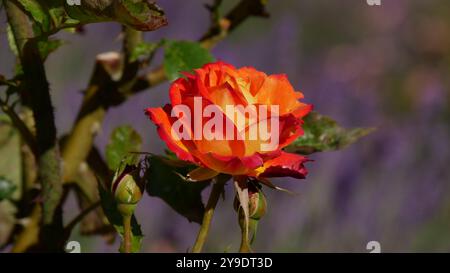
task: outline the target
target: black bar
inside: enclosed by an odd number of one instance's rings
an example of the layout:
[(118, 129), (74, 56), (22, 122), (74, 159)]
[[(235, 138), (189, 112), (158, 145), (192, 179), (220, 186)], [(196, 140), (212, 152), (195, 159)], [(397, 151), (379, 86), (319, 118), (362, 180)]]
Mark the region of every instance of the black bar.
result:
[(35, 253), (37, 254), (0, 254), (0, 265), (2, 269), (13, 268), (16, 272), (19, 268), (47, 271), (47, 269), (54, 269), (59, 272), (69, 270), (73, 272), (87, 273), (99, 269), (95, 272), (114, 272), (129, 273), (144, 272), (148, 273), (155, 272), (281, 272), (323, 272), (334, 272), (340, 270), (357, 270), (357, 272), (364, 272), (368, 270), (380, 272), (386, 272), (392, 270), (393, 263), (404, 271), (410, 268), (416, 270), (425, 269), (425, 272), (434, 272), (433, 267), (441, 269), (447, 268), (450, 260), (450, 254), (368, 254), (308, 254), (286, 253), (244, 254), (221, 253), (207, 254), (190, 254), (186, 253), (162, 254), (50, 254)]

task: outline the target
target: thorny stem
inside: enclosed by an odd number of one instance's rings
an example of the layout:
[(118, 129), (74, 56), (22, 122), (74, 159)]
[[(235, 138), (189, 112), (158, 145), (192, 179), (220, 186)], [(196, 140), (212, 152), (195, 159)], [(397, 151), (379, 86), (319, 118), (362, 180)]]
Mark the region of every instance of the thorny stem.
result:
[(135, 48), (143, 41), (143, 37), (142, 32), (131, 28), (126, 26), (123, 26), (124, 39), (123, 44), (123, 53), (125, 58), (124, 73), (121, 80), (123, 82), (128, 81), (132, 81), (135, 77), (138, 71), (139, 67), (139, 61), (131, 61), (131, 56)]
[(218, 182), (216, 178), (212, 188), (205, 210), (203, 217), (202, 223), (192, 250), (193, 253), (200, 253), (207, 238), (210, 226), (213, 216), (216, 205), (220, 196), (223, 191), (225, 182), (223, 181), (219, 181)]
[[(98, 167), (106, 163), (99, 157), (92, 158), (92, 161), (89, 160), (92, 156), (94, 152), (94, 146), (88, 157), (88, 162), (81, 163), (79, 171), (75, 179), (76, 184), (74, 188), (79, 207), (82, 212), (88, 210), (97, 204), (99, 199), (99, 189), (98, 191), (99, 184), (106, 188), (106, 183), (111, 180), (109, 170), (108, 168), (104, 174), (103, 171), (103, 167)], [(80, 232), (83, 234), (102, 234), (107, 233), (112, 230), (107, 220), (103, 210), (99, 205), (95, 210), (90, 213), (88, 213), (80, 220)], [(69, 235), (71, 231), (66, 225), (65, 230)]]
[[(93, 144), (93, 138), (100, 128), (100, 121), (104, 118), (106, 110), (104, 105), (99, 102), (95, 108), (91, 107), (93, 101), (97, 102), (102, 99), (99, 95), (100, 91), (101, 80), (99, 80), (105, 76), (97, 76), (106, 73), (99, 62), (97, 61), (94, 71), (94, 76), (92, 77), (90, 85), (86, 91), (80, 112), (70, 134), (62, 147), (62, 157), (65, 163), (64, 166), (64, 182), (72, 182), (81, 163), (84, 162), (89, 153)], [(105, 91), (109, 91), (105, 87)]]
[(53, 222), (58, 216), (54, 218), (56, 210), (62, 197), (63, 192), (60, 174), (60, 165), (59, 150), (56, 135), (56, 127), (54, 121), (54, 116), (53, 109), (49, 92), (49, 85), (47, 81), (43, 62), (37, 45), (37, 41), (33, 38), (33, 32), (27, 16), (13, 1), (8, 1), (4, 0), (3, 2), (19, 54), (19, 58), (23, 69), (26, 89), (30, 97), (30, 106), (33, 112), (36, 126), (36, 139), (38, 150), (38, 155), (37, 160), (39, 167), (38, 174), (42, 187), (43, 207), (42, 216), (43, 224), (47, 225)]

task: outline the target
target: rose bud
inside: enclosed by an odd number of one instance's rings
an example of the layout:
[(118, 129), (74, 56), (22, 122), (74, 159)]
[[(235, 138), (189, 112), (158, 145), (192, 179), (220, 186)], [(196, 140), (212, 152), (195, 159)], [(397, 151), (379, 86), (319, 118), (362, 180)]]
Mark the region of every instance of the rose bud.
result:
[[(259, 220), (265, 215), (267, 207), (267, 202), (265, 196), (261, 190), (256, 186), (252, 183), (249, 183), (248, 191), (249, 199), (249, 218), (255, 220)], [(239, 211), (240, 203), (237, 196), (236, 195), (234, 202), (234, 207), (236, 211)]]
[(119, 210), (122, 215), (130, 215), (134, 212), (136, 205), (142, 197), (142, 188), (140, 184), (141, 179), (139, 175), (139, 167), (127, 165), (120, 175), (116, 175), (116, 177), (112, 184), (112, 192), (116, 201)]

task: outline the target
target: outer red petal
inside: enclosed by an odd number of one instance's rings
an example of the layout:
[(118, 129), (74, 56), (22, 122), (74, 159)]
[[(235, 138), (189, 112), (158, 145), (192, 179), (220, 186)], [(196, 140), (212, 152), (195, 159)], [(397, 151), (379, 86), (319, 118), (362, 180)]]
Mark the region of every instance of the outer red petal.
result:
[(258, 175), (260, 177), (283, 177), (288, 176), (296, 178), (305, 178), (308, 172), (307, 171), (303, 164), (309, 160), (305, 157), (296, 154), (281, 152), (280, 156), (270, 160), (266, 161), (263, 166)]
[(166, 105), (165, 109), (161, 108), (148, 108), (144, 111), (149, 117), (153, 123), (157, 126), (157, 130), (160, 137), (163, 141), (165, 141), (169, 149), (176, 154), (178, 158), (188, 161), (195, 162), (194, 158), (189, 152), (185, 145), (181, 141), (173, 139), (171, 132), (171, 128), (172, 124), (170, 120), (170, 106)]
[(240, 157), (236, 156), (223, 156), (212, 153), (205, 154), (197, 154), (196, 157), (201, 161), (203, 165), (218, 172), (234, 175), (244, 175), (248, 174), (257, 168), (262, 166), (264, 161), (262, 156), (260, 154), (256, 154), (249, 156)]
[(313, 110), (313, 105), (305, 104), (301, 103), (299, 107), (295, 109), (292, 113), (295, 117), (300, 119), (302, 118), (308, 114)]

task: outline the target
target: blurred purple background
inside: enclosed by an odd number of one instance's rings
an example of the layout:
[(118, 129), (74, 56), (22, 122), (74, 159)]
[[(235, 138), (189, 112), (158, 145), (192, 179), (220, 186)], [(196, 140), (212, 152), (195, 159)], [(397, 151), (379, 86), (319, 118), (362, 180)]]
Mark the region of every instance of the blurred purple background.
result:
[[(254, 248), (258, 252), (366, 252), (367, 241), (380, 241), (382, 251), (450, 251), (450, 145), (450, 6), (447, 0), (383, 0), (380, 7), (371, 7), (363, 0), (294, 0), (289, 1), (269, 1), (268, 9), (271, 15), (269, 19), (251, 18), (212, 51), (215, 57), (237, 66), (252, 66), (268, 73), (286, 73), (294, 87), (304, 93), (306, 102), (314, 104), (316, 110), (332, 117), (346, 127), (378, 127), (375, 132), (345, 150), (313, 155), (314, 162), (307, 164), (310, 173), (306, 180), (277, 179), (278, 185), (299, 192), (298, 197), (265, 189), (269, 205), (268, 214), (261, 220)], [(56, 112), (59, 135), (67, 133), (74, 120), (82, 98), (80, 91), (84, 89), (91, 73), (96, 54), (121, 48), (120, 25), (108, 23), (87, 26), (85, 35), (62, 33), (56, 35), (66, 41), (66, 45), (50, 56), (46, 64)], [(185, 252), (193, 244), (199, 226), (178, 215), (160, 199), (147, 197), (138, 206), (137, 215), (145, 236), (142, 252), (169, 251)], [(132, 98), (126, 103), (109, 111), (102, 130), (95, 142), (103, 151), (113, 127), (130, 123), (144, 137), (145, 151), (162, 153), (165, 146), (156, 133), (155, 127), (143, 114), (143, 108), (160, 106), (168, 102), (168, 82)], [(169, 26), (144, 35), (148, 42), (161, 39), (197, 39), (209, 27), (209, 15), (203, 4), (209, 1), (189, 1), (159, 0), (159, 4), (166, 10)], [(237, 251), (241, 234), (232, 206), (233, 190), (228, 184), (227, 199), (219, 203), (205, 251), (215, 252)], [(75, 231), (71, 239), (80, 241), (84, 252), (116, 252), (117, 243), (108, 246), (101, 237), (80, 237)], [(0, 37), (0, 74), (12, 75), (13, 58), (3, 31)], [(67, 220), (78, 213), (73, 196), (66, 208)], [(224, 12), (237, 1), (225, 1)], [(158, 55), (155, 65), (162, 59)]]

